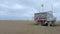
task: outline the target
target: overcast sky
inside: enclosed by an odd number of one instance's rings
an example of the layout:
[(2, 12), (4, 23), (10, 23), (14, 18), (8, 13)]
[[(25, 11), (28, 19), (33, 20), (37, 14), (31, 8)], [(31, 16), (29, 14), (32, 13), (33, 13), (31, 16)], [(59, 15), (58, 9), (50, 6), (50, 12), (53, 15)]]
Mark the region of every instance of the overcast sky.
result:
[(60, 20), (60, 0), (0, 0), (0, 20), (32, 20), (34, 16), (34, 13), (41, 11), (42, 11), (41, 5), (43, 2), (44, 6), (44, 11), (51, 11), (53, 6), (53, 12), (55, 17), (57, 17), (57, 20)]

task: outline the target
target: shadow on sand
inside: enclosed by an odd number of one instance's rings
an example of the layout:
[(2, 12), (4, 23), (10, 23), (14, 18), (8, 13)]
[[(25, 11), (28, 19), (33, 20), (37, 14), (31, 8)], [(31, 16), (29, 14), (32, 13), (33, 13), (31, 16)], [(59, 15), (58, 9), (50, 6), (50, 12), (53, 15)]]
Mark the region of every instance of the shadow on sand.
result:
[[(54, 27), (60, 27), (60, 24), (55, 24)], [(38, 26), (38, 24), (34, 23), (33, 24), (29, 24), (29, 25)], [(48, 24), (44, 25), (42, 26), (48, 26), (46, 25)]]

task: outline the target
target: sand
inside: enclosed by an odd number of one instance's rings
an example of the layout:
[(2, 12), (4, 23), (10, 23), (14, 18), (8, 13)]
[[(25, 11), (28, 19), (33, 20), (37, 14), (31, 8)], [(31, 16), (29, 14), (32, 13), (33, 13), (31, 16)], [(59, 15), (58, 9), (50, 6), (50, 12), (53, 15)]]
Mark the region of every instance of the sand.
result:
[(11, 21), (7, 20), (0, 20), (0, 34), (60, 34), (60, 26), (51, 27), (45, 26), (43, 26), (35, 25), (35, 22), (31, 21), (16, 21), (12, 20), (14, 21), (10, 20)]

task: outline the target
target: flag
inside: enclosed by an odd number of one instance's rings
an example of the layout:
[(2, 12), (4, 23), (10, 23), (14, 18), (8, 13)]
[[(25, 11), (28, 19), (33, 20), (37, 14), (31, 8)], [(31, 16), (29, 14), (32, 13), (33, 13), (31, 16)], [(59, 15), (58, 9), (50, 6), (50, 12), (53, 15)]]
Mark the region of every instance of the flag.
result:
[(44, 7), (44, 4), (41, 4), (41, 7)]

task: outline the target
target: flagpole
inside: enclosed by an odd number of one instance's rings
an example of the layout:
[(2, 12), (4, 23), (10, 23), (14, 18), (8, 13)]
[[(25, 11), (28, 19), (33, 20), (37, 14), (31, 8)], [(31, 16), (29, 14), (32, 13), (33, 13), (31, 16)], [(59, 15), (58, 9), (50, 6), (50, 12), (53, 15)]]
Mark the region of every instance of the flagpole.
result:
[(41, 4), (42, 10), (43, 13), (44, 11), (44, 4)]

